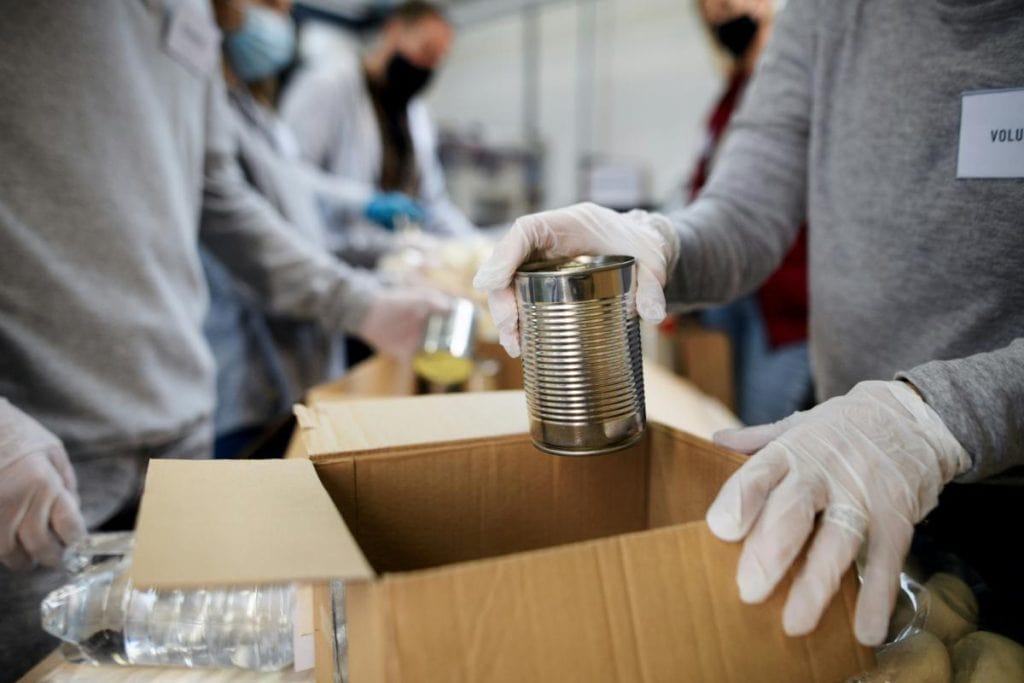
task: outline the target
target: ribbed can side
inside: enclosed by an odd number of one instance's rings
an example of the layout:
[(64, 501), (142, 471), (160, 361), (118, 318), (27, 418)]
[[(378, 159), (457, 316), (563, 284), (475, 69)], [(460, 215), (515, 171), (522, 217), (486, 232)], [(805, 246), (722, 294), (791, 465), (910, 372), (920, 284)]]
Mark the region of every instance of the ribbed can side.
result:
[[(635, 279), (630, 272), (621, 279), (626, 289), (614, 296), (572, 301), (527, 301), (522, 293), (531, 291), (529, 287), (518, 287), (524, 382), (534, 443), (543, 450), (562, 455), (587, 455), (607, 452), (626, 447), (639, 439), (645, 424), (644, 394), (639, 325), (633, 302)], [(588, 272), (576, 266), (568, 276), (573, 282), (558, 282), (546, 289), (535, 281), (530, 284), (534, 291), (560, 291), (559, 286), (575, 292), (570, 298), (580, 299), (579, 293), (602, 289), (587, 282)], [(622, 267), (635, 269), (631, 259)]]

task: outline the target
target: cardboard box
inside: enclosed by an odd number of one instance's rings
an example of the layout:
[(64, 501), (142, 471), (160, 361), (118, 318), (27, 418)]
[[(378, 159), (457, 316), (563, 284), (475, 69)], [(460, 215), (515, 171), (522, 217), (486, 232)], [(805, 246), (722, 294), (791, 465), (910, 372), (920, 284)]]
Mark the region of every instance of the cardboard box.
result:
[[(405, 396), (426, 393), (425, 387), (418, 381), (410, 360), (400, 360), (387, 356), (374, 356), (349, 369), (344, 375), (334, 381), (313, 387), (307, 392), (305, 403), (310, 405), (322, 402), (379, 396)], [(472, 391), (522, 389), (522, 361), (509, 357), (497, 343), (479, 341), (476, 346), (475, 357), (476, 369), (473, 375), (461, 389)]]
[[(407, 396), (429, 393), (430, 387), (416, 377), (411, 360), (399, 360), (392, 357), (378, 355), (356, 364), (338, 379), (312, 387), (305, 393), (305, 405), (315, 405), (323, 402), (357, 400), (370, 397)], [(474, 373), (466, 383), (456, 390), (471, 392), (519, 389), (523, 387), (521, 359), (511, 359), (498, 343), (480, 340), (476, 344)], [(304, 446), (297, 433), (293, 433), (284, 455), (285, 458), (306, 457)]]
[[(740, 422), (717, 397), (706, 395), (693, 383), (654, 361), (644, 360), (645, 390), (648, 414), (655, 420), (707, 439), (717, 430), (740, 426)], [(307, 393), (306, 405), (311, 406), (337, 401), (364, 400), (369, 397), (404, 396), (418, 393), (410, 362), (401, 362), (387, 356), (375, 356), (357, 365), (338, 380), (311, 388)], [(477, 360), (484, 368), (472, 377), (465, 389), (471, 392), (498, 389), (522, 389), (522, 372), (520, 359), (510, 359), (498, 344), (482, 342), (478, 345)], [(284, 458), (308, 457), (298, 429), (293, 434)]]
[[(165, 587), (345, 578), (351, 680), (356, 683), (424, 681), (839, 681), (870, 666), (872, 654), (855, 643), (851, 628), (855, 587), (850, 574), (813, 635), (787, 638), (781, 630), (781, 610), (789, 579), (763, 606), (742, 605), (733, 579), (740, 546), (716, 540), (701, 519), (722, 482), (743, 460), (652, 418), (643, 442), (620, 453), (592, 458), (558, 458), (535, 451), (526, 435), (525, 401), (520, 391), (323, 403), (297, 413), (311, 461), (241, 462), (152, 462), (139, 520), (133, 578), (137, 584)], [(318, 590), (317, 680), (331, 681), (333, 663), (327, 590)]]

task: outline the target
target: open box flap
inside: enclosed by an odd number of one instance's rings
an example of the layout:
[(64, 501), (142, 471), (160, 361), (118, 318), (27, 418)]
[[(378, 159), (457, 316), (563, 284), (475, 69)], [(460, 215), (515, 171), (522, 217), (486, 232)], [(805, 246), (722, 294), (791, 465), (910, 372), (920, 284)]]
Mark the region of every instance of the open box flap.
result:
[(139, 587), (172, 588), (259, 584), (325, 580), (330, 578), (361, 579), (375, 575), (319, 480), (309, 460), (154, 460), (150, 462), (136, 533), (136, 543), (131, 571), (132, 582)]
[(525, 397), (522, 391), (500, 391), (465, 394), (450, 394), (318, 403), (310, 407), (298, 405), (294, 408), (301, 434), (308, 454), (313, 460), (322, 455), (388, 449), (417, 444), (452, 442), (521, 434), (529, 431)]
[[(315, 401), (308, 406), (298, 405), (294, 408), (306, 452), (315, 461), (320, 457), (334, 454), (377, 451), (427, 443), (444, 443), (526, 433), (529, 429), (525, 396), (522, 391), (498, 391), (463, 394), (448, 394), (340, 401)], [(648, 420), (707, 438), (720, 429), (741, 425), (725, 407), (703, 395), (684, 380), (665, 369), (650, 363), (645, 363), (646, 404)]]

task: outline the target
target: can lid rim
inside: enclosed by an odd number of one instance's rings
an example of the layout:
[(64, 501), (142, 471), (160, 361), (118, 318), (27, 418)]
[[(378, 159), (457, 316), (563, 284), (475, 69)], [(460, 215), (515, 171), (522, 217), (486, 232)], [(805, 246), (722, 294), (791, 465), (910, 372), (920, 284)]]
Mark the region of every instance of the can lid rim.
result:
[(632, 265), (635, 261), (634, 257), (623, 255), (580, 255), (576, 256), (529, 262), (521, 266), (516, 272), (517, 276), (521, 275), (526, 277), (547, 276), (555, 276), (560, 277), (619, 269)]

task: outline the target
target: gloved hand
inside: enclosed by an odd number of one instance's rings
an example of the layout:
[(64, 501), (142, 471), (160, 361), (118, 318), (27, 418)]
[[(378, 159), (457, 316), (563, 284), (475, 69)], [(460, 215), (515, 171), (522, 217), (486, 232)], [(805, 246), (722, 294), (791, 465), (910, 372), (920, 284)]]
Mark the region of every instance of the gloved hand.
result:
[(364, 209), (364, 215), (370, 220), (392, 230), (396, 227), (396, 218), (402, 216), (415, 223), (422, 223), (426, 217), (425, 213), (420, 204), (402, 192), (378, 192), (373, 196)]
[(409, 358), (417, 351), (422, 340), (426, 322), (431, 313), (447, 311), (452, 303), (447, 296), (432, 288), (414, 289), (396, 288), (384, 290), (374, 298), (358, 332), (359, 336), (377, 351), (401, 358)]
[(503, 346), (512, 357), (519, 356), (518, 314), (513, 290), (510, 286), (517, 268), (526, 261), (587, 255), (620, 255), (633, 256), (637, 263), (636, 305), (639, 316), (654, 323), (662, 320), (667, 312), (663, 289), (668, 275), (678, 257), (679, 240), (669, 220), (663, 216), (638, 210), (622, 214), (592, 203), (584, 203), (565, 208), (521, 217), (497, 244), (474, 278), (474, 287), (488, 291), (490, 309)]
[[(722, 446), (753, 455), (726, 483), (707, 512), (707, 522), (715, 535), (732, 542), (746, 537), (736, 573), (741, 597), (748, 604), (765, 601), (814, 532), (805, 565), (795, 578), (783, 611), (784, 630), (792, 636), (812, 632), (862, 545), (866, 550), (855, 620), (855, 634), (863, 645), (877, 645), (884, 639), (897, 592), (899, 574), (909, 550), (914, 525), (936, 506), (941, 487), (970, 466), (970, 457), (934, 411), (903, 381), (870, 381), (859, 383), (847, 394), (772, 424), (720, 432), (713, 438)], [(824, 513), (815, 533), (815, 516)]]
[(37, 422), (0, 397), (0, 562), (12, 570), (25, 569), (36, 563), (52, 567), (60, 566), (63, 547), (85, 536), (86, 530), (77, 499), (77, 485), (74, 471), (59, 439)]

